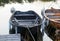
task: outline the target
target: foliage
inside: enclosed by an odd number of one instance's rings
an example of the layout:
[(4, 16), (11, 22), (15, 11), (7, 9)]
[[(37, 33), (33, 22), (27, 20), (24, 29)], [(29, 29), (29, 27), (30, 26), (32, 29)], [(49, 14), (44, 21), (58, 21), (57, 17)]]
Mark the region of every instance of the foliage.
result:
[(57, 0), (40, 0), (44, 2), (53, 1), (55, 2)]
[[(15, 2), (22, 3), (24, 1), (22, 0), (0, 0), (0, 5), (2, 5), (7, 4), (11, 2)], [(38, 0), (24, 0), (25, 2), (28, 1), (30, 3)], [(52, 1), (56, 1), (54, 0), (39, 0), (45, 2)]]
[(29, 3), (30, 1), (30, 3), (35, 1), (33, 0), (28, 0)]

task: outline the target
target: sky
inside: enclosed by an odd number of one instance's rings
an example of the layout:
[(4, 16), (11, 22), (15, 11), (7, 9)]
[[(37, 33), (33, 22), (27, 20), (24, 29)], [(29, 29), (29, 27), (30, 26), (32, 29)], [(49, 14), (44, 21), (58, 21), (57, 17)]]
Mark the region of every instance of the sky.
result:
[[(4, 35), (9, 34), (9, 21), (12, 14), (11, 12), (11, 8), (14, 7), (17, 12), (17, 10), (22, 11), (26, 11), (31, 10), (35, 11), (42, 19), (41, 10), (43, 9), (47, 9), (51, 7), (58, 8), (60, 8), (59, 1), (55, 2), (43, 2), (45, 3), (41, 2), (37, 1), (37, 2), (30, 3), (26, 3), (22, 4), (16, 3), (6, 4), (4, 7), (0, 6), (0, 35)], [(44, 32), (44, 38), (43, 36), (44, 41), (52, 41)], [(57, 4), (58, 4), (58, 5), (57, 6)]]

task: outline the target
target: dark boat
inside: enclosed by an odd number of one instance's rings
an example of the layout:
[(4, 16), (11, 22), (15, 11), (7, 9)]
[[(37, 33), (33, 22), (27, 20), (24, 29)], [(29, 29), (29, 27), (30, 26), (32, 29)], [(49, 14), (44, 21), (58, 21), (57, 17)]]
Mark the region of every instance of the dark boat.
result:
[(39, 16), (38, 14), (37, 16), (37, 13), (33, 11), (25, 11), (27, 12), (15, 11), (16, 12), (12, 11), (13, 12), (14, 12), (10, 19), (10, 26), (9, 33), (12, 34), (16, 34), (20, 33), (22, 37), (23, 40), (21, 41), (42, 41), (42, 34), (40, 30), (41, 28), (42, 20)]
[(51, 7), (51, 9), (47, 9), (43, 11), (45, 12), (42, 12), (43, 16), (45, 20), (45, 31), (48, 36), (54, 41), (60, 41), (60, 9), (55, 9)]

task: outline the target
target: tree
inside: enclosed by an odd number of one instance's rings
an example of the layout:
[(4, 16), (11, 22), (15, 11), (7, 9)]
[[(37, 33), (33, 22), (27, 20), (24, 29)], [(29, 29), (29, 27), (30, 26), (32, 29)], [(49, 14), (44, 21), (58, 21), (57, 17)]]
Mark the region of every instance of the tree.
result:
[(34, 0), (28, 0), (29, 3), (34, 2)]
[[(22, 0), (0, 0), (0, 5), (3, 5), (11, 2), (15, 2), (22, 3), (24, 1)], [(30, 3), (38, 0), (24, 0), (25, 2), (28, 1)], [(50, 1), (54, 1), (56, 0), (39, 0), (42, 1), (46, 2), (47, 1), (47, 2)]]
[(55, 2), (57, 0), (40, 0), (46, 2), (50, 1), (54, 1)]

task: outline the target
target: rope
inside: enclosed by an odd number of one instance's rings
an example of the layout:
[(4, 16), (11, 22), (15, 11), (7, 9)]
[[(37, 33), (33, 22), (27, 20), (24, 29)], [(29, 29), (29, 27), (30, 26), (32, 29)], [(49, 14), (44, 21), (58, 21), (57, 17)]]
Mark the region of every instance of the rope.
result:
[(27, 28), (30, 34), (33, 39), (33, 41), (35, 41), (35, 39), (30, 30), (28, 26)]

